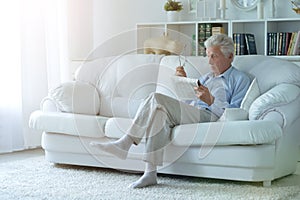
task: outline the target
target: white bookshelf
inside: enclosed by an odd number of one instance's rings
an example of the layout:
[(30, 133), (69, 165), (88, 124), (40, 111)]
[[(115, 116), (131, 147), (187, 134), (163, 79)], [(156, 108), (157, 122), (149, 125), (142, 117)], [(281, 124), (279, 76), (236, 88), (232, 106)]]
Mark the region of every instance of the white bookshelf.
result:
[[(279, 18), (275, 19), (239, 20), (226, 20), (204, 21), (191, 21), (169, 22), (140, 23), (136, 24), (137, 30), (137, 42), (138, 52), (142, 52), (143, 46), (144, 41), (149, 38), (158, 37), (163, 35), (166, 31), (172, 39), (179, 40), (186, 45), (185, 55), (192, 55), (192, 49), (193, 43), (192, 36), (195, 35), (196, 37), (196, 41), (198, 41), (198, 28), (199, 24), (204, 23), (212, 23), (210, 24), (218, 23), (222, 25), (226, 33), (230, 36), (236, 32), (247, 32), (255, 34), (256, 45), (257, 51), (259, 55), (267, 55), (267, 32), (296, 32), (300, 30), (300, 18)], [(286, 59), (299, 65), (300, 65), (300, 56), (275, 56), (284, 59)], [(197, 47), (198, 45), (193, 44)]]

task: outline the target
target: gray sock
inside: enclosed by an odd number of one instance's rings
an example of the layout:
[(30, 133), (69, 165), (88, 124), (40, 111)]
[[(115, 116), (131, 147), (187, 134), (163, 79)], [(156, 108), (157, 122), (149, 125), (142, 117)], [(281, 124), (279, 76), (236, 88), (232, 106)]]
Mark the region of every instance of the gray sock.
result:
[(154, 165), (151, 163), (146, 162), (146, 168), (144, 173), (142, 177), (135, 182), (129, 185), (130, 188), (139, 188), (146, 187), (152, 185), (156, 185), (157, 183), (157, 172), (156, 165)]
[(133, 141), (130, 136), (126, 135), (123, 136), (123, 137), (116, 141), (108, 143), (102, 143), (94, 141), (90, 143), (91, 146), (96, 147), (106, 152), (114, 155), (121, 159), (126, 159), (128, 152), (130, 148), (133, 143)]

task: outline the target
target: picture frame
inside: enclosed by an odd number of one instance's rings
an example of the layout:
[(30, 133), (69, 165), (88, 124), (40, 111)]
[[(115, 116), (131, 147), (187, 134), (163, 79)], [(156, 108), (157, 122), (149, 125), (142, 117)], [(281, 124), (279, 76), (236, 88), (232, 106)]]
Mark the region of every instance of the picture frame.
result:
[(196, 13), (197, 9), (197, 2), (200, 0), (188, 0), (188, 11), (191, 13)]

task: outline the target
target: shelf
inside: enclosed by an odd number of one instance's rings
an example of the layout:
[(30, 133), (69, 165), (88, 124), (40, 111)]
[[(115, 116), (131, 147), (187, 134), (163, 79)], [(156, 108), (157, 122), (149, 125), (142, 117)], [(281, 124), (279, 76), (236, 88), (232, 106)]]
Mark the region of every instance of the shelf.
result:
[[(138, 46), (142, 47), (144, 41), (149, 38), (158, 36), (166, 32), (171, 32), (171, 34), (174, 39), (183, 41), (186, 45), (188, 49), (186, 55), (192, 55), (195, 50), (193, 47), (194, 46), (198, 47), (192, 39), (194, 34), (196, 41), (199, 41), (199, 25), (202, 24), (209, 23), (214, 24), (219, 23), (223, 25), (226, 33), (230, 36), (233, 36), (233, 33), (253, 33), (255, 37), (257, 52), (260, 55), (267, 55), (267, 32), (298, 32), (300, 29), (300, 18), (271, 18), (269, 19), (233, 20), (193, 21), (167, 22), (155, 22), (139, 23), (136, 25), (138, 30), (137, 38)], [(294, 62), (300, 62), (300, 56), (277, 56), (277, 57), (288, 60)], [(143, 29), (141, 28), (149, 28), (149, 31), (138, 31)], [(196, 49), (196, 55), (198, 55), (198, 49)], [(154, 29), (151, 31), (152, 27)]]

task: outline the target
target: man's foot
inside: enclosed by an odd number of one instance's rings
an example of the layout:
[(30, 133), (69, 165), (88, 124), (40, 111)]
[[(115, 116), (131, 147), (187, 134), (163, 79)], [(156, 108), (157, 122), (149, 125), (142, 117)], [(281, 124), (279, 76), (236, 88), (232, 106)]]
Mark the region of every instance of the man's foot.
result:
[(130, 136), (126, 135), (123, 136), (123, 137), (118, 140), (114, 142), (108, 143), (102, 143), (94, 141), (90, 143), (91, 146), (96, 147), (108, 153), (112, 154), (121, 159), (126, 159), (128, 152), (130, 148), (133, 143), (133, 141)]
[(156, 171), (152, 171), (150, 172), (145, 172), (141, 178), (135, 182), (129, 185), (130, 188), (140, 188), (149, 186), (154, 185), (158, 184), (157, 183), (157, 173)]

